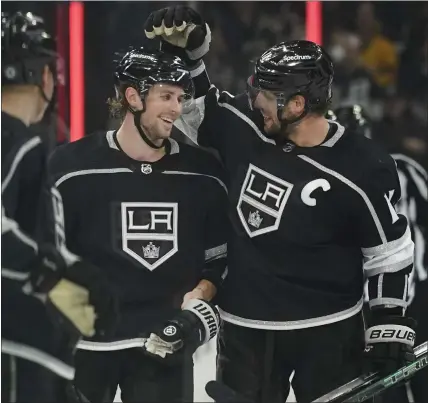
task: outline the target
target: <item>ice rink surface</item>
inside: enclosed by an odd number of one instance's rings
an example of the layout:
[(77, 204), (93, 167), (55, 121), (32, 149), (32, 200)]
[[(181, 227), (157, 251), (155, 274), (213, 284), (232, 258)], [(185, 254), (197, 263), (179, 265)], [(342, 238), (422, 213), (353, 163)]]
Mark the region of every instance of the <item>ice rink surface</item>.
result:
[[(215, 370), (216, 348), (216, 339), (213, 339), (212, 341), (198, 349), (194, 356), (194, 376), (195, 380), (194, 385), (194, 401), (199, 403), (204, 402), (213, 402), (205, 392), (205, 386), (208, 381), (215, 379)], [(291, 402), (295, 401), (293, 392), (291, 391), (290, 395), (286, 402)], [(121, 402), (120, 397), (120, 390), (118, 390), (115, 398), (115, 402)]]

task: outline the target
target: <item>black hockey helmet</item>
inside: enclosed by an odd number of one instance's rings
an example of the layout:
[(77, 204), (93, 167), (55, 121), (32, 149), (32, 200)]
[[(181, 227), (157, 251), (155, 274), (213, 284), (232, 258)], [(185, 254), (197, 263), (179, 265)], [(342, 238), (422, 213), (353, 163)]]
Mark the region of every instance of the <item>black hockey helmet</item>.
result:
[(297, 119), (289, 123), (293, 123), (301, 119), (316, 106), (330, 102), (332, 95), (331, 86), (334, 72), (331, 58), (322, 47), (313, 42), (302, 40), (296, 40), (277, 44), (269, 49), (256, 61), (254, 73), (248, 80), (247, 87), (250, 100), (252, 105), (260, 91), (269, 91), (277, 97), (278, 117), (281, 122), (281, 110), (294, 95), (302, 95), (305, 99), (305, 112)]
[(341, 124), (347, 129), (358, 134), (358, 135), (362, 135), (368, 138), (372, 138), (371, 129), (371, 123), (370, 119), (367, 115), (364, 110), (361, 106), (356, 104), (352, 106), (342, 106), (337, 108), (333, 111), (329, 111), (326, 117), (331, 120), (336, 120)]
[(141, 114), (145, 112), (145, 96), (152, 85), (165, 83), (178, 86), (184, 89), (184, 104), (190, 102), (193, 98), (195, 90), (191, 76), (183, 61), (178, 57), (164, 52), (160, 50), (146, 50), (143, 46), (127, 52), (118, 65), (115, 72), (115, 88), (117, 97), (124, 97), (123, 90), (123, 85), (132, 87), (138, 90), (143, 104), (143, 109), (138, 111), (130, 110), (134, 115), (134, 122), (143, 140), (151, 147), (156, 149), (163, 147), (164, 143), (160, 146), (155, 145), (146, 135), (142, 129), (140, 123)]
[(118, 92), (122, 84), (126, 84), (139, 90), (142, 99), (150, 87), (158, 83), (166, 83), (179, 86), (183, 88), (186, 99), (191, 99), (194, 95), (194, 88), (191, 76), (183, 61), (179, 57), (168, 54), (159, 50), (147, 50), (143, 47), (129, 51), (122, 59), (117, 66), (115, 73), (115, 87)]
[[(56, 52), (56, 44), (52, 37), (46, 32), (43, 19), (29, 12), (25, 14), (21, 12), (11, 14), (2, 12), (1, 18), (2, 66), (2, 85), (13, 84), (29, 84), (41, 87), (44, 66), (48, 65), (54, 77), (55, 81), (57, 81), (58, 56)], [(46, 101), (50, 102), (42, 90), (42, 94)]]

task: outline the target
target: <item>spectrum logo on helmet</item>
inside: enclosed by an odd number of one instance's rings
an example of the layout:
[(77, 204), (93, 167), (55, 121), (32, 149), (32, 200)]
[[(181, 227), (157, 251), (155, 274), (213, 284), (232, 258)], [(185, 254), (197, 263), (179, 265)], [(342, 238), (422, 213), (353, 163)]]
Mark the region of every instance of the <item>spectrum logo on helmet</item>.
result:
[(305, 60), (311, 59), (311, 56), (307, 55), (295, 55), (293, 56), (284, 56), (283, 60), (288, 62), (288, 61)]

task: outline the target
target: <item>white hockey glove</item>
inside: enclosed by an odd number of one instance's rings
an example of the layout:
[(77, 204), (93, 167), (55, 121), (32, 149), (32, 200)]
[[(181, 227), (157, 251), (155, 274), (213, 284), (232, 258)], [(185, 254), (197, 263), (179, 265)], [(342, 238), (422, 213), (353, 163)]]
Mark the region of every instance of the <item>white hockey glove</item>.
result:
[(190, 7), (178, 5), (165, 8), (156, 11), (150, 14), (144, 25), (145, 33), (146, 37), (150, 39), (160, 37), (162, 50), (180, 57), (190, 67), (196, 65), (199, 61), (209, 50), (211, 39), (211, 32), (209, 27), (198, 13)]
[(193, 354), (198, 347), (212, 339), (218, 333), (220, 318), (217, 310), (211, 303), (198, 299), (191, 299), (184, 305), (183, 309), (176, 317), (169, 321), (157, 332), (151, 333), (144, 346), (145, 353), (167, 364), (174, 364), (180, 361), (182, 353), (186, 353)]
[(89, 303), (89, 291), (85, 288), (77, 284), (65, 279), (61, 279), (57, 284), (48, 294), (50, 301), (61, 314), (77, 328), (82, 335), (92, 337), (95, 333), (95, 318), (96, 320), (95, 308)]

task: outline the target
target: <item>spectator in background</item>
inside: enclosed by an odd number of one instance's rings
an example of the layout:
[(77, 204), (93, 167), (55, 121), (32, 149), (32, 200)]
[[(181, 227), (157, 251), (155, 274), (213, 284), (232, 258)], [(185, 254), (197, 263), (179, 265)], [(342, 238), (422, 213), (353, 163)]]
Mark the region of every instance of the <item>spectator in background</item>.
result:
[(361, 53), (362, 63), (371, 74), (376, 84), (386, 90), (393, 92), (395, 85), (397, 76), (398, 62), (397, 52), (394, 45), (391, 41), (381, 34), (381, 29), (379, 21), (376, 18), (374, 6), (371, 2), (361, 2), (358, 7), (357, 12), (357, 31), (362, 41), (362, 51)]
[[(299, 7), (293, 4), (277, 2), (266, 2), (262, 4), (255, 2), (232, 2), (228, 4), (210, 2), (198, 3), (198, 8), (203, 10), (204, 15), (210, 15), (208, 22), (212, 29), (212, 37), (216, 39), (211, 42), (211, 51), (204, 60), (212, 82), (221, 87), (227, 88), (233, 93), (240, 93), (244, 91), (246, 83), (243, 77), (247, 77), (252, 73), (253, 65), (247, 62), (256, 59), (267, 48), (282, 41), (292, 39), (305, 39), (304, 22)], [(230, 38), (227, 43), (224, 37)]]
[(272, 8), (268, 13), (264, 6), (260, 11), (257, 26), (257, 39), (263, 39), (267, 45), (263, 48), (259, 47), (256, 54), (253, 52), (252, 58), (256, 58), (265, 51), (266, 47), (272, 46), (276, 43), (279, 43), (286, 40), (301, 40), (305, 39), (305, 29), (304, 22), (301, 15), (298, 13), (294, 4), (287, 2), (283, 2), (279, 3), (274, 3)]
[(333, 89), (335, 96), (335, 104), (343, 106), (358, 104), (367, 109), (371, 108), (374, 99), (382, 97), (383, 93), (382, 89), (376, 85), (372, 76), (363, 64), (360, 57), (361, 47), (361, 41), (358, 36), (342, 29), (338, 29), (333, 34), (331, 40), (330, 54), (335, 63), (335, 79), (333, 83)]

